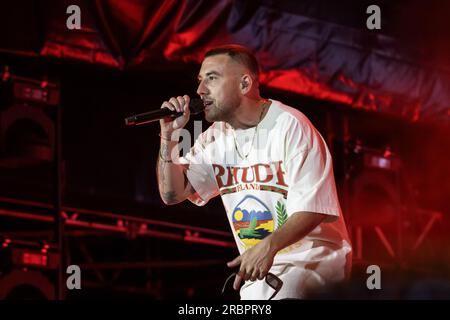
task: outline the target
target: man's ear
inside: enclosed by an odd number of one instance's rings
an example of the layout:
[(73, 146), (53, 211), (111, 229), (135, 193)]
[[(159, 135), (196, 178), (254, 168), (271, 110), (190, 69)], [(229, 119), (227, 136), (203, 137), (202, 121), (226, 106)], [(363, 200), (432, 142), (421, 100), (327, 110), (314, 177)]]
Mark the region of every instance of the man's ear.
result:
[(247, 93), (250, 89), (253, 82), (251, 77), (248, 75), (246, 74), (242, 76), (241, 81), (240, 87), (243, 94)]

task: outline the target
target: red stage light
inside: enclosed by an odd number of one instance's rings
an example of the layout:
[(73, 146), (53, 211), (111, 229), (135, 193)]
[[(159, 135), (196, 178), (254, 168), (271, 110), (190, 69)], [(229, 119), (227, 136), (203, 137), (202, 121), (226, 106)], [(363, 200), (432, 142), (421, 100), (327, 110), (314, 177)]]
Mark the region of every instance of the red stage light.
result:
[(31, 252), (23, 252), (22, 254), (21, 261), (23, 265), (33, 266), (37, 266), (46, 267), (48, 262), (48, 259), (46, 254), (42, 254)]

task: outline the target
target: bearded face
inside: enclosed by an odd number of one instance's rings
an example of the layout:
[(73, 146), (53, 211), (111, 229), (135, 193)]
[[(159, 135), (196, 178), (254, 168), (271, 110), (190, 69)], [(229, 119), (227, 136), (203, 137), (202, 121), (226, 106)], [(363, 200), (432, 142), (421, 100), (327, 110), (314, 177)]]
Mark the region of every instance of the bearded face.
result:
[(208, 122), (221, 121), (226, 121), (231, 118), (234, 112), (239, 106), (241, 102), (241, 97), (239, 88), (240, 78), (242, 74), (242, 67), (231, 59), (228, 55), (222, 55), (208, 56), (203, 62), (198, 76), (199, 84), (197, 92), (204, 102), (205, 108), (205, 118)]

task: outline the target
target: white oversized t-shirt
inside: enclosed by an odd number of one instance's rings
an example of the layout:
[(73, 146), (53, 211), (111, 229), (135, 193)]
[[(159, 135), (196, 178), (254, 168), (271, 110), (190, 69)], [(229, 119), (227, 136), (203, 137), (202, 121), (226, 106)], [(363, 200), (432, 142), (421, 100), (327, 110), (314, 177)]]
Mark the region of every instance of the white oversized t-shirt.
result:
[[(324, 140), (306, 117), (299, 111), (272, 99), (271, 104), (266, 114), (257, 127), (243, 130), (235, 130), (224, 122), (216, 122), (200, 135), (191, 150), (180, 161), (188, 166), (187, 176), (196, 193), (188, 199), (198, 205), (203, 205), (217, 195), (221, 196), (234, 237), (240, 253), (253, 246), (282, 226), (291, 215), (297, 212), (314, 212), (329, 215), (324, 221), (302, 240), (278, 252), (274, 259), (274, 263), (270, 271), (281, 278), (285, 284), (275, 298), (302, 298), (307, 292), (308, 287), (321, 286), (342, 280), (348, 271), (351, 257), (351, 248), (337, 196), (332, 166), (332, 159)], [(241, 289), (241, 299), (267, 299), (274, 291), (262, 281), (247, 281)]]

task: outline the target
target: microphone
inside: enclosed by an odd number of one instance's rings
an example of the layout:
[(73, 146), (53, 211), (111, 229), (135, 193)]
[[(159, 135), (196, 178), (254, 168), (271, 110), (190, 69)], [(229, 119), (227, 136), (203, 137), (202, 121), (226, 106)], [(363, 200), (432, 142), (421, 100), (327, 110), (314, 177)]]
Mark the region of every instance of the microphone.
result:
[[(144, 113), (139, 114), (125, 118), (125, 125), (130, 126), (135, 126), (157, 121), (161, 119), (166, 117), (175, 118), (180, 116), (184, 113), (180, 112), (173, 111), (167, 108), (160, 108), (160, 109)], [(202, 99), (195, 98), (190, 100), (189, 108), (191, 113), (195, 115), (201, 113), (205, 108)]]

